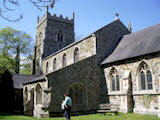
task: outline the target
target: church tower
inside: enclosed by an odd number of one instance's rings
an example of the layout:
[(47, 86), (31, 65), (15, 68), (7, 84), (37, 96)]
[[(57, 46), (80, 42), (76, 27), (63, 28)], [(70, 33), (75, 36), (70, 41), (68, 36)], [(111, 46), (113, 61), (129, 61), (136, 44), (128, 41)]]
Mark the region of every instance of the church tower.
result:
[(42, 59), (43, 59), (52, 54), (58, 51), (68, 45), (74, 42), (75, 38), (74, 29), (74, 12), (71, 19), (67, 18), (69, 17), (63, 18), (63, 16), (62, 15), (58, 16), (56, 14), (52, 15), (48, 12), (48, 6), (46, 12), (46, 13), (41, 19), (37, 18), (37, 25), (36, 40), (35, 51), (33, 67), (33, 73), (37, 74), (41, 74), (42, 72)]

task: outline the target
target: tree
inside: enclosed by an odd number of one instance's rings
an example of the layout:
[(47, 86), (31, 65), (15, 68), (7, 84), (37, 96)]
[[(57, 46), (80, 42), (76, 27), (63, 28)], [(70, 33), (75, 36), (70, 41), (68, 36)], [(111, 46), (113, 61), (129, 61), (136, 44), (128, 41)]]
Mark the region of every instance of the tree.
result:
[[(14, 12), (18, 7), (20, 5), (20, 0), (1, 0), (0, 3), (1, 4), (4, 6), (0, 7), (0, 17), (8, 21), (12, 21), (14, 22), (18, 21), (23, 18), (23, 15), (22, 14), (18, 16), (20, 17), (13, 19), (6, 17), (6, 16), (5, 12), (6, 13)], [(56, 0), (27, 0), (31, 3), (33, 3), (31, 4), (37, 8), (37, 9), (42, 10), (42, 8), (48, 6), (49, 4), (51, 8), (53, 8)], [(23, 2), (21, 3), (22, 5), (23, 3)]]
[(14, 73), (15, 65), (15, 61), (12, 57), (8, 56), (0, 55), (0, 74), (6, 73), (5, 72), (6, 70), (10, 70), (11, 73)]
[(0, 51), (2, 55), (6, 56), (5, 57), (9, 55), (9, 51), (11, 46), (11, 41), (13, 37), (13, 35), (15, 31), (15, 30), (9, 27), (5, 28), (0, 30), (0, 50), (2, 51)]
[[(33, 47), (31, 43), (32, 43), (32, 41), (31, 36), (24, 32), (16, 30), (12, 28), (8, 27), (9, 28), (4, 28), (0, 30), (0, 52), (1, 56), (5, 58), (5, 60), (12, 59), (14, 58), (14, 70), (16, 73), (20, 73), (21, 61), (22, 56), (24, 58), (32, 58), (29, 56), (33, 56), (30, 54), (32, 53), (32, 49)], [(6, 68), (8, 68), (7, 66)]]
[(27, 34), (27, 33), (19, 31), (16, 31), (14, 34), (14, 36), (12, 40), (11, 49), (12, 52), (15, 56), (15, 60), (16, 64), (15, 68), (15, 72), (18, 73), (20, 72), (20, 60), (21, 58), (19, 57), (26, 57), (30, 56), (32, 52), (31, 46), (30, 42), (31, 44), (31, 39), (30, 35)]
[(32, 67), (33, 55), (30, 56), (20, 60), (24, 62), (21, 63), (21, 67), (20, 72), (24, 74), (32, 74)]

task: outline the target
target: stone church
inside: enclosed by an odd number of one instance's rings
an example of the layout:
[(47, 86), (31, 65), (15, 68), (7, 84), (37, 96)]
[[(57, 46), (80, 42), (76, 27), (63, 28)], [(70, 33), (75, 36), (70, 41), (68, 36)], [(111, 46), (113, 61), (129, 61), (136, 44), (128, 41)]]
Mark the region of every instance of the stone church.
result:
[(116, 103), (119, 107), (119, 112), (130, 112), (154, 114), (158, 115), (160, 112), (160, 72), (160, 53), (159, 55), (160, 47), (159, 43), (160, 41), (160, 24), (156, 25), (135, 33), (131, 33), (131, 27), (126, 27), (119, 19), (117, 14), (115, 20), (107, 25), (101, 28), (84, 38), (78, 41), (75, 41), (74, 25), (74, 12), (71, 19), (62, 16), (52, 15), (47, 10), (46, 14), (41, 19), (37, 18), (37, 28), (35, 49), (34, 56), (33, 72), (36, 76), (29, 81), (23, 84), (24, 106), (24, 114), (40, 118), (40, 117), (59, 116), (62, 114), (61, 105), (64, 93), (69, 93), (73, 101), (72, 114), (82, 114), (95, 113), (99, 109), (99, 105), (103, 103)]

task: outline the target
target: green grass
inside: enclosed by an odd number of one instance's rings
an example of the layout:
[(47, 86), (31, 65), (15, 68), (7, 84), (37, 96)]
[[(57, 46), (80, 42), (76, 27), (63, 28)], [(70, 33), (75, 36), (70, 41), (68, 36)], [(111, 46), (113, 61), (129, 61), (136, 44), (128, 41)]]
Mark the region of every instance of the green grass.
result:
[[(71, 120), (160, 120), (157, 116), (144, 115), (136, 114), (131, 113), (125, 114), (120, 113), (119, 115), (105, 114), (107, 115), (99, 114), (86, 115), (78, 116), (73, 116), (72, 115)], [(20, 115), (14, 115), (4, 114), (0, 114), (0, 120), (64, 120), (64, 118), (62, 117), (51, 118), (41, 119), (29, 117), (24, 116)]]

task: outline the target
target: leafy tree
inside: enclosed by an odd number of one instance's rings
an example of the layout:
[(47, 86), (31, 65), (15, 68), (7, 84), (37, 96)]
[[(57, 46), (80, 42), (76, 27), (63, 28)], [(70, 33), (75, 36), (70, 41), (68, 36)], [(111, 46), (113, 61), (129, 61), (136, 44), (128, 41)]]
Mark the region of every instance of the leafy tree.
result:
[(32, 74), (32, 66), (33, 56), (28, 56), (30, 57), (25, 58), (22, 60), (20, 61), (24, 61), (21, 63), (21, 67), (20, 72), (24, 74)]
[[(4, 57), (6, 62), (7, 61), (10, 62), (10, 59), (14, 59), (14, 69), (16, 73), (20, 73), (21, 61), (22, 56), (24, 58), (31, 58), (28, 56), (31, 56), (33, 46), (32, 45), (32, 41), (31, 36), (24, 32), (16, 30), (12, 28), (8, 27), (9, 28), (4, 28), (0, 30), (0, 53), (4, 61)], [(7, 66), (6, 68), (8, 68)], [(5, 67), (5, 64), (4, 65)]]
[(22, 56), (26, 57), (30, 56), (32, 52), (31, 45), (31, 43), (30, 45), (32, 39), (31, 39), (30, 35), (27, 34), (27, 33), (19, 31), (16, 31), (12, 40), (11, 49), (12, 52), (15, 56), (15, 60), (16, 64), (15, 68), (15, 72), (18, 73), (20, 72), (20, 60)]
[(3, 74), (6, 70), (10, 70), (11, 73), (14, 73), (15, 65), (15, 61), (12, 57), (8, 56), (0, 55), (0, 74)]
[(5, 56), (8, 56), (9, 55), (9, 51), (11, 47), (11, 41), (13, 37), (15, 30), (9, 27), (5, 28), (4, 28), (0, 30), (0, 51), (1, 49), (0, 53)]

